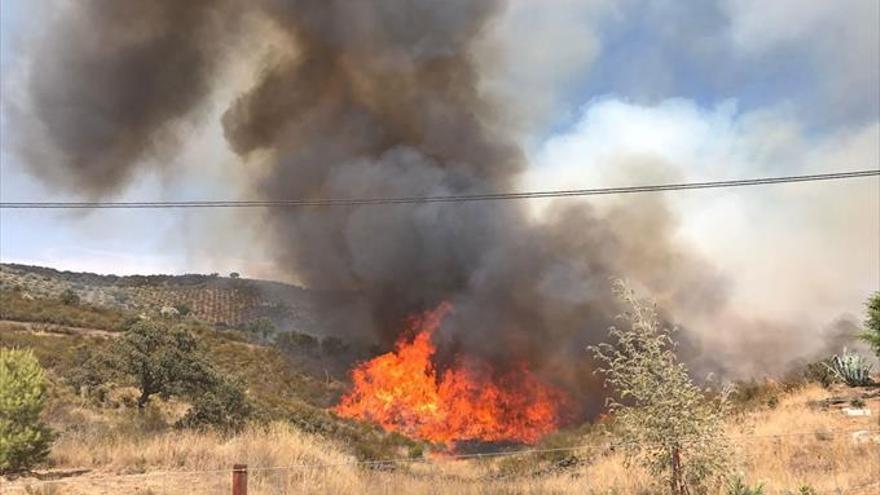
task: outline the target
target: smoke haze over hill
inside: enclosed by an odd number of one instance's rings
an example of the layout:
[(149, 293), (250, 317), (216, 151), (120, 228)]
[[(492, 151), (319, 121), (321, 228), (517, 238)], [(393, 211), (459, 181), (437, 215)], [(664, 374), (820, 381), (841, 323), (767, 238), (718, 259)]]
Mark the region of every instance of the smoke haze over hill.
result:
[[(223, 70), (248, 38), (263, 36), (273, 41), (268, 56), (256, 61), (252, 84), (225, 106), (221, 122), (226, 142), (248, 168), (247, 179), (231, 178), (229, 188), (263, 199), (374, 197), (474, 194), (518, 189), (529, 162), (521, 140), (524, 120), (511, 120), (511, 87), (495, 91), (489, 78), (505, 73), (486, 61), (487, 44), (506, 42), (494, 29), (510, 12), (505, 2), (379, 0), (356, 2), (337, 0), (218, 0), (139, 2), (88, 0), (66, 9), (36, 51), (27, 88), (34, 120), (16, 138), (32, 171), (55, 187), (101, 197), (125, 188), (137, 168), (154, 166), (182, 146), (189, 128), (202, 120)], [(683, 349), (701, 372), (717, 370), (732, 374), (778, 372), (788, 364), (777, 358), (780, 347), (793, 356), (807, 357), (824, 346), (791, 329), (793, 323), (742, 317), (729, 307), (732, 279), (678, 234), (679, 219), (664, 195), (645, 195), (598, 206), (582, 202), (544, 204), (539, 215), (526, 203), (373, 206), (268, 211), (262, 237), (253, 242), (268, 245), (277, 267), (310, 288), (323, 290), (340, 330), (374, 335), (386, 346), (393, 342), (405, 317), (450, 302), (455, 309), (438, 334), (442, 352), (466, 350), (503, 365), (524, 359), (551, 380), (572, 389), (596, 389), (585, 408), (595, 410), (601, 403), (584, 346), (602, 340), (620, 309), (610, 290), (612, 278), (623, 277), (657, 300), (669, 319), (683, 323)], [(644, 154), (623, 154), (615, 158), (617, 174), (634, 183), (677, 176), (676, 166)], [(545, 117), (550, 98), (541, 111), (515, 113), (523, 119)], [(714, 335), (721, 327), (738, 332), (735, 337)]]

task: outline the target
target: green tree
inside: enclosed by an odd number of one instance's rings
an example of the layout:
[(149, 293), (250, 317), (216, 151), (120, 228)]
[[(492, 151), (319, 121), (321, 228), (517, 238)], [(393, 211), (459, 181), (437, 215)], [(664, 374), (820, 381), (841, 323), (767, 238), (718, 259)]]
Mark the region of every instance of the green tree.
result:
[(880, 291), (876, 291), (866, 302), (867, 312), (865, 322), (865, 330), (859, 335), (861, 339), (868, 343), (877, 355), (880, 358)]
[(44, 372), (32, 351), (0, 348), (0, 472), (5, 473), (26, 470), (47, 457), (52, 440), (52, 431), (39, 420), (46, 400), (46, 382)]
[(115, 369), (130, 377), (141, 393), (137, 401), (138, 407), (143, 408), (154, 394), (167, 398), (172, 395), (190, 395), (206, 388), (210, 383), (211, 377), (206, 365), (197, 353), (197, 343), (194, 336), (181, 327), (170, 328), (152, 321), (142, 320), (132, 325), (114, 344), (110, 352), (113, 365)]
[(612, 327), (609, 334), (614, 340), (613, 344), (605, 343), (592, 348), (607, 385), (613, 388), (615, 396), (607, 400), (620, 428), (628, 463), (637, 462), (648, 468), (653, 475), (665, 482), (672, 494), (681, 495), (702, 491), (708, 483), (723, 481), (728, 473), (731, 449), (722, 429), (722, 421), (727, 405), (727, 394), (723, 393), (711, 398), (692, 382), (687, 367), (678, 361), (673, 329), (665, 327), (661, 322), (654, 305), (641, 301), (623, 281), (615, 282), (616, 295), (631, 309), (619, 317), (625, 322), (625, 327)]
[[(178, 422), (178, 426), (199, 428), (211, 426), (227, 430), (236, 430), (242, 427), (252, 410), (240, 383), (220, 373), (200, 353), (195, 336), (181, 326), (169, 328), (151, 321), (142, 320), (132, 325), (113, 346), (107, 356), (93, 356), (90, 362), (99, 364), (96, 368), (101, 375), (104, 362), (109, 362), (113, 373), (120, 373), (130, 378), (141, 391), (137, 404), (142, 409), (154, 395), (167, 398), (173, 396), (188, 400), (192, 404), (185, 417)], [(86, 368), (85, 379), (93, 378)]]

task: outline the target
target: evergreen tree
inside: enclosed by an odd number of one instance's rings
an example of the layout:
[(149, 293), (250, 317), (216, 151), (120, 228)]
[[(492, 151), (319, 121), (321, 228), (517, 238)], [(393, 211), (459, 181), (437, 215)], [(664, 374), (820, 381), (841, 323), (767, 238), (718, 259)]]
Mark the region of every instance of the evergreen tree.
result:
[(52, 431), (39, 420), (46, 400), (46, 381), (44, 371), (32, 351), (1, 348), (0, 353), (0, 472), (5, 473), (26, 470), (47, 457), (52, 440)]

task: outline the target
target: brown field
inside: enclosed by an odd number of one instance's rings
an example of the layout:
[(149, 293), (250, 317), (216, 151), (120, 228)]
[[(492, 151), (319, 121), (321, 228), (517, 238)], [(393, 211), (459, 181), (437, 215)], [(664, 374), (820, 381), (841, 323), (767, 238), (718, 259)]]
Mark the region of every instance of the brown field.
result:
[[(149, 436), (101, 435), (88, 432), (60, 437), (49, 458), (54, 467), (36, 476), (7, 481), (2, 493), (204, 494), (229, 493), (231, 464), (240, 462), (249, 464), (249, 493), (253, 495), (285, 493), (393, 493), (397, 494), (482, 493), (526, 494), (561, 493), (619, 494), (658, 493), (649, 476), (638, 468), (625, 466), (621, 455), (600, 441), (584, 439), (588, 446), (574, 453), (582, 461), (570, 467), (535, 454), (478, 459), (457, 459), (450, 457), (421, 458), (380, 465), (359, 463), (340, 443), (300, 431), (288, 424), (276, 422), (264, 427), (255, 427), (229, 439), (210, 432), (165, 432)], [(811, 385), (782, 396), (775, 407), (764, 406), (731, 419), (728, 429), (739, 451), (739, 469), (751, 484), (763, 483), (767, 495), (794, 493), (805, 484), (820, 493), (873, 494), (880, 490), (880, 444), (877, 436), (880, 399), (872, 398), (867, 401), (872, 417), (848, 417), (837, 407), (819, 407), (816, 402), (835, 395), (854, 394), (856, 389), (835, 388), (830, 390)], [(875, 440), (857, 442), (852, 432), (869, 429)]]

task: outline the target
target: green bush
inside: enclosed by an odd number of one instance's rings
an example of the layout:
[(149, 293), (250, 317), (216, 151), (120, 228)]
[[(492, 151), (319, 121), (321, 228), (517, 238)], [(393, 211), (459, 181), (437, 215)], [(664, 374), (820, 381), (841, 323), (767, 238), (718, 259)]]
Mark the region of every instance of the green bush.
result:
[(116, 376), (113, 367), (112, 358), (102, 349), (96, 349), (91, 346), (79, 346), (73, 352), (69, 366), (64, 376), (64, 381), (74, 389), (79, 396), (89, 398), (100, 404), (106, 402)]
[(831, 368), (831, 358), (827, 358), (822, 360), (807, 364), (804, 373), (804, 379), (810, 382), (816, 382), (827, 388), (837, 380), (836, 375)]
[(2, 348), (0, 352), (0, 472), (5, 473), (26, 470), (47, 457), (52, 440), (52, 432), (39, 420), (46, 400), (46, 381), (43, 370), (32, 351)]
[(866, 302), (867, 312), (865, 322), (865, 328), (864, 332), (860, 334), (860, 338), (869, 344), (872, 348), (877, 356), (880, 357), (880, 291), (876, 291)]
[(177, 426), (187, 428), (199, 428), (212, 427), (229, 431), (240, 431), (253, 411), (240, 385), (241, 384), (217, 375), (206, 389), (194, 397), (192, 405), (186, 415), (178, 421)]

